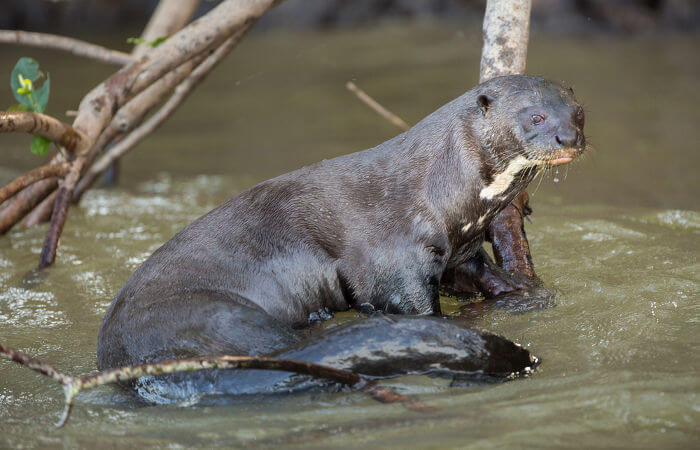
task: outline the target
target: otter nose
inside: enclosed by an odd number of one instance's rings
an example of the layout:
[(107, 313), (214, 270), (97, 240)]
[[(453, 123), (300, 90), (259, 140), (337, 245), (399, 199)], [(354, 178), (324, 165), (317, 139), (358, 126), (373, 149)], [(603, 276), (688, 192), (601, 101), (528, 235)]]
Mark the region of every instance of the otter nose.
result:
[(555, 139), (558, 144), (563, 147), (571, 147), (575, 146), (578, 140), (578, 135), (577, 131), (571, 128), (566, 129), (559, 129), (555, 136)]

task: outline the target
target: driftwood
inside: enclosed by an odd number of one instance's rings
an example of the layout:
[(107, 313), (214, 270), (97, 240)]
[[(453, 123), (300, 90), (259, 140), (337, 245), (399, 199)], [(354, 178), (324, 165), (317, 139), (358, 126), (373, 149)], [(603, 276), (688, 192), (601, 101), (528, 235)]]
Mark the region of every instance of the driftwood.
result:
[(363, 391), (376, 400), (385, 403), (401, 403), (411, 410), (428, 412), (432, 410), (415, 397), (397, 394), (388, 388), (375, 385), (370, 379), (361, 375), (327, 366), (307, 362), (275, 358), (243, 356), (235, 356), (203, 357), (164, 361), (140, 365), (115, 368), (80, 377), (69, 376), (44, 362), (18, 351), (0, 344), (0, 356), (18, 363), (52, 379), (60, 383), (63, 387), (65, 399), (63, 412), (56, 426), (61, 427), (66, 424), (72, 410), (74, 397), (80, 392), (103, 385), (133, 380), (148, 375), (161, 375), (182, 372), (215, 369), (253, 369), (291, 372), (326, 379)]
[[(263, 13), (278, 4), (282, 0), (225, 0), (204, 16), (186, 26), (201, 0), (161, 0), (141, 37), (146, 42), (168, 37), (155, 48), (142, 43), (129, 55), (72, 39), (32, 33), (0, 31), (0, 41), (53, 48), (111, 63), (125, 65), (119, 71), (88, 93), (81, 102), (72, 127), (48, 116), (26, 113), (3, 113), (0, 117), (0, 131), (24, 131), (43, 136), (63, 147), (70, 153), (70, 161), (65, 161), (60, 154), (52, 158), (47, 168), (33, 171), (20, 177), (1, 192), (12, 195), (0, 210), (0, 234), (5, 232), (28, 214), (25, 224), (34, 225), (50, 217), (50, 224), (41, 254), (39, 269), (53, 264), (71, 200), (77, 201), (85, 190), (91, 186), (95, 178), (161, 124), (177, 109), (192, 90), (237, 44)], [(145, 117), (163, 102), (163, 106), (144, 123)], [(98, 160), (99, 154), (111, 143), (115, 144)], [(40, 178), (48, 172), (56, 173), (50, 178)], [(69, 164), (67, 171), (62, 164)]]

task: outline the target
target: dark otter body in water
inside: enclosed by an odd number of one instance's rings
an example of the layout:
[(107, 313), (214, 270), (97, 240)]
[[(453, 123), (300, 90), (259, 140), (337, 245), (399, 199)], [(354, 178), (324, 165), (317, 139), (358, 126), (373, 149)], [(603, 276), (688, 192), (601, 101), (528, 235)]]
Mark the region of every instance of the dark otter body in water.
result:
[(494, 266), (482, 249), (483, 235), (493, 217), (524, 189), (541, 167), (569, 162), (584, 149), (583, 112), (570, 90), (540, 77), (506, 76), (485, 82), (434, 112), (408, 131), (372, 149), (323, 161), (267, 181), (248, 189), (186, 227), (144, 262), (115, 297), (100, 329), (97, 352), (99, 369), (178, 357), (223, 354), (267, 354), (294, 345), (300, 338), (296, 329), (306, 325), (311, 314), (321, 310), (339, 311), (358, 306), (394, 313), (440, 314), (439, 288), (458, 293), (480, 291), (488, 297), (516, 289), (519, 285)]
[[(283, 350), (267, 355), (291, 360), (306, 361), (359, 373), (371, 378), (383, 378), (409, 374), (447, 375), (457, 381), (488, 383), (512, 378), (517, 375), (526, 375), (538, 364), (538, 360), (525, 349), (498, 335), (470, 328), (462, 323), (429, 316), (386, 316), (376, 314), (369, 317), (329, 328)], [(193, 373), (189, 372), (162, 377), (143, 377), (134, 385), (143, 400), (153, 403), (167, 403), (196, 399), (198, 403), (215, 403), (220, 401), (220, 394), (224, 395), (223, 402), (229, 402), (231, 395), (259, 394), (302, 391), (312, 388), (339, 388), (335, 383), (284, 372), (256, 370), (210, 370)], [(209, 395), (202, 399), (203, 392)]]

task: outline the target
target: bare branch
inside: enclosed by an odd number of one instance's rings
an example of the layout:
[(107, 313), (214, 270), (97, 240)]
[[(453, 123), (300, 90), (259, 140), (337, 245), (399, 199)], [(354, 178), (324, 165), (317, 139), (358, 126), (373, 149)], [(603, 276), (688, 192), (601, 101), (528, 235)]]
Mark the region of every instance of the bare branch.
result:
[(47, 222), (50, 219), (58, 192), (57, 188), (47, 196), (28, 214), (24, 220), (23, 225), (28, 228)]
[(124, 133), (132, 130), (135, 125), (141, 122), (144, 117), (158, 104), (168, 95), (172, 93), (173, 89), (188, 77), (197, 66), (214, 51), (213, 50), (199, 55), (176, 68), (170, 72), (136, 96), (123, 106), (119, 110), (103, 133), (111, 136), (110, 141), (116, 133)]
[(233, 356), (203, 357), (164, 361), (140, 365), (115, 368), (81, 377), (72, 377), (55, 369), (50, 365), (20, 352), (0, 344), (0, 355), (49, 377), (64, 385), (65, 409), (57, 426), (62, 427), (68, 419), (72, 408), (73, 398), (81, 391), (108, 384), (132, 380), (149, 375), (161, 375), (179, 372), (219, 369), (244, 369), (269, 370), (291, 372), (326, 379), (352, 387), (361, 388), (377, 400), (387, 403), (401, 402), (413, 410), (429, 411), (417, 398), (399, 395), (386, 388), (374, 386), (370, 380), (356, 373), (308, 362), (274, 358), (247, 356)]
[(64, 163), (52, 164), (48, 164), (34, 169), (22, 175), (9, 183), (0, 189), (0, 205), (9, 198), (26, 187), (36, 182), (47, 178), (63, 176), (68, 170), (70, 166), (70, 163), (62, 162)]
[(85, 57), (111, 64), (123, 66), (131, 62), (135, 59), (129, 54), (107, 48), (73, 38), (43, 33), (9, 30), (0, 30), (0, 43), (5, 43), (59, 50), (67, 52), (77, 56)]
[[(144, 41), (149, 42), (162, 37), (167, 37), (178, 31), (190, 21), (201, 0), (160, 0), (141, 36)], [(133, 57), (137, 58), (142, 56), (151, 50), (151, 47), (146, 44), (138, 44), (132, 53)]]
[(76, 150), (77, 156), (72, 166), (59, 190), (39, 262), (39, 268), (45, 268), (54, 262), (59, 238), (65, 224), (67, 209), (77, 183), (88, 160), (87, 155), (99, 136), (111, 120), (116, 110), (168, 72), (199, 54), (217, 46), (242, 28), (255, 22), (264, 12), (278, 4), (281, 0), (225, 0), (205, 16), (190, 24), (137, 61), (119, 71), (86, 95), (79, 106), (78, 115), (73, 125), (75, 129), (83, 132), (85, 137)]
[[(78, 201), (82, 195), (94, 182), (98, 176), (108, 168), (110, 164), (125, 154), (139, 142), (156, 129), (172, 114), (187, 97), (194, 87), (199, 84), (206, 75), (237, 45), (253, 24), (247, 25), (224, 43), (192, 72), (182, 83), (178, 85), (173, 95), (156, 113), (121, 141), (115, 145), (94, 164), (90, 168), (81, 181), (74, 194), (73, 201)], [(124, 107), (125, 108), (139, 98), (137, 97)]]
[(56, 178), (51, 178), (36, 182), (27, 188), (17, 194), (8, 201), (0, 211), (0, 235), (5, 233), (25, 216), (58, 186), (58, 182)]
[(46, 235), (39, 261), (38, 269), (46, 268), (54, 262), (59, 239), (66, 219), (68, 205), (72, 196), (73, 190), (79, 179), (86, 161), (88, 155), (82, 154), (76, 157), (71, 166), (65, 178), (63, 183), (59, 186), (51, 216), (49, 228)]
[(199, 54), (217, 46), (244, 26), (256, 20), (266, 11), (277, 4), (280, 0), (225, 0), (203, 17), (193, 22), (138, 60), (117, 72), (85, 96), (80, 105), (77, 117), (73, 125), (75, 129), (85, 133), (88, 138), (86, 147), (80, 149), (78, 153), (86, 153), (110, 121), (114, 112), (132, 98), (170, 71)]
[(356, 95), (359, 99), (367, 105), (377, 113), (403, 131), (406, 131), (411, 127), (399, 117), (380, 104), (365, 92), (354, 84), (354, 83), (350, 81), (346, 83), (346, 88)]
[(70, 126), (53, 117), (43, 114), (31, 112), (17, 111), (0, 111), (0, 133), (15, 132), (26, 132), (32, 134), (41, 136), (63, 147), (70, 153), (74, 153), (76, 148), (84, 139), (83, 135)]

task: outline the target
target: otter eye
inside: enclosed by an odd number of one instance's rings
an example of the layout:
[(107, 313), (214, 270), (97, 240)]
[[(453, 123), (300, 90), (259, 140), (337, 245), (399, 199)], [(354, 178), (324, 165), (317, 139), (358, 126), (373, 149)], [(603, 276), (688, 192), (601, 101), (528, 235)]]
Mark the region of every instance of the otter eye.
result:
[(545, 118), (544, 116), (537, 114), (533, 115), (532, 115), (531, 119), (533, 124), (537, 125), (543, 122), (544, 122)]

